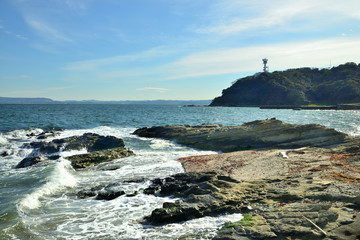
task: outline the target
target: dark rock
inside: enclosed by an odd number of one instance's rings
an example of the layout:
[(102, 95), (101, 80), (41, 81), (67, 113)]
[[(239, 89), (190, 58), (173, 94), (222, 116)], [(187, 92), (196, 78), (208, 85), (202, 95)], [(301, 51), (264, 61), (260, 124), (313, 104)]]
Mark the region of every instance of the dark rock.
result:
[(99, 151), (104, 150), (121, 147), (124, 147), (125, 145), (123, 140), (115, 137), (113, 136), (102, 136), (97, 134), (91, 133), (86, 133), (81, 136), (75, 136), (63, 139), (57, 140), (55, 140), (55, 143), (63, 145), (65, 145), (65, 150), (79, 150), (85, 148), (90, 152), (93, 151)]
[(51, 154), (60, 151), (61, 148), (64, 148), (64, 150), (80, 150), (86, 148), (89, 152), (95, 151), (99, 151), (104, 150), (121, 147), (124, 147), (125, 145), (123, 140), (112, 136), (102, 136), (97, 134), (91, 133), (86, 133), (81, 136), (74, 136), (66, 138), (60, 139), (56, 139), (49, 142), (33, 142), (29, 144), (25, 144), (24, 147), (30, 147), (34, 148), (39, 149), (40, 153), (45, 154)]
[(59, 135), (57, 132), (53, 131), (46, 131), (44, 132), (39, 134), (36, 138), (40, 140), (46, 139), (51, 137), (55, 137)]
[(161, 224), (175, 222), (180, 222), (195, 218), (198, 218), (203, 216), (202, 212), (196, 204), (188, 204), (182, 202), (182, 201), (178, 201), (174, 203), (168, 203), (168, 202), (163, 204), (163, 208), (159, 208), (153, 211), (151, 215), (147, 220), (154, 224)]
[(17, 164), (15, 168), (23, 168), (31, 166), (38, 163), (42, 161), (42, 158), (40, 157), (29, 157), (25, 158)]
[(0, 156), (3, 157), (9, 156), (8, 152), (5, 151), (1, 153)]
[[(86, 133), (81, 136), (75, 136), (66, 138), (58, 139), (53, 140), (49, 142), (32, 142), (29, 144), (24, 144), (23, 147), (30, 147), (35, 149), (31, 155), (44, 155), (53, 154), (58, 152), (62, 149), (67, 150), (80, 150), (85, 148), (91, 153), (77, 155), (66, 158), (72, 162), (72, 166), (77, 169), (96, 165), (97, 164), (115, 159), (126, 157), (130, 156), (135, 154), (130, 150), (125, 148), (124, 140), (111, 136), (102, 136), (97, 134), (91, 133)], [(48, 158), (51, 160), (55, 160), (59, 158), (58, 156), (49, 156)], [(41, 134), (41, 136), (47, 136), (48, 132)], [(49, 132), (51, 134), (54, 132)]]
[(100, 192), (98, 193), (95, 199), (98, 200), (112, 200), (120, 196), (125, 195), (125, 192), (123, 191), (116, 191), (110, 190), (112, 191)]
[(83, 199), (91, 197), (95, 197), (96, 200), (112, 200), (118, 197), (127, 194), (122, 190), (118, 189), (118, 185), (116, 184), (110, 184), (108, 185), (100, 185), (93, 187), (89, 189), (86, 189), (78, 192), (77, 195), (78, 198)]
[(57, 160), (61, 157), (58, 155), (53, 155), (46, 157), (50, 160)]
[(316, 147), (331, 147), (346, 143), (350, 144), (355, 138), (328, 128), (315, 124), (308, 124), (302, 125), (285, 123), (276, 119), (254, 121), (238, 126), (204, 125), (194, 126), (177, 125), (169, 126), (159, 126), (148, 128), (137, 129), (133, 134), (143, 137), (160, 138), (171, 140), (175, 140), (177, 143), (200, 149), (211, 150), (226, 152), (237, 151), (241, 150), (265, 148), (287, 148)]
[[(223, 194), (222, 191), (226, 191), (231, 188), (235, 181), (235, 180), (228, 177), (221, 177), (220, 181), (217, 175), (211, 171), (207, 173), (185, 173), (177, 174), (171, 177), (162, 180), (158, 179), (154, 179), (150, 187), (144, 190), (144, 193), (149, 194), (158, 194), (162, 196), (168, 196), (181, 197), (183, 199), (174, 203), (164, 203), (162, 208), (157, 209), (152, 212), (151, 216), (147, 217), (146, 220), (155, 225), (173, 222), (179, 222), (204, 216), (210, 216), (222, 214), (229, 212), (237, 212), (240, 210), (235, 206), (240, 202), (222, 199)], [(214, 187), (217, 185), (222, 186), (222, 188)], [(226, 182), (229, 184), (220, 184)]]
[(86, 154), (75, 155), (66, 158), (71, 161), (71, 165), (76, 169), (84, 168), (94, 166), (100, 163), (109, 161), (134, 155), (134, 152), (128, 149), (121, 147), (101, 151), (97, 151)]
[(36, 136), (36, 134), (32, 132), (33, 133), (27, 134), (25, 135), (30, 138)]
[(83, 199), (91, 197), (95, 197), (97, 194), (97, 192), (95, 190), (91, 189), (89, 190), (83, 190), (78, 192), (77, 195), (78, 198)]

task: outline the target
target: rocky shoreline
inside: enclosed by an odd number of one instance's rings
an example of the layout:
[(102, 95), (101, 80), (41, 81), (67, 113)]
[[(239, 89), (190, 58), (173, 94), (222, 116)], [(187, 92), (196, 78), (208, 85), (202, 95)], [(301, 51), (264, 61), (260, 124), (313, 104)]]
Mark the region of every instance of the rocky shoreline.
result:
[[(299, 125), (285, 123), (274, 118), (246, 123), (240, 126), (224, 126), (217, 124), (164, 126), (138, 129), (133, 133), (142, 137), (161, 138), (175, 141), (180, 144), (201, 149), (218, 151), (218, 154), (179, 158), (186, 172), (162, 179), (153, 179), (148, 187), (141, 191), (146, 194), (180, 198), (174, 202), (167, 202), (143, 219), (144, 224), (161, 225), (176, 222), (181, 222), (205, 216), (216, 216), (232, 213), (242, 213), (245, 219), (234, 223), (227, 223), (218, 231), (216, 239), (360, 239), (360, 138), (350, 136), (316, 124)], [(77, 150), (86, 149), (86, 153), (66, 157), (75, 169), (89, 168), (100, 163), (133, 155), (132, 151), (126, 148), (123, 140), (112, 136), (103, 136), (91, 133), (48, 141), (47, 138), (57, 136), (58, 132), (46, 132), (28, 137), (36, 140), (22, 147), (32, 149), (32, 153), (21, 161), (16, 167), (21, 168), (44, 162), (59, 159), (60, 150)], [(140, 192), (125, 193), (115, 182), (82, 190), (75, 194), (77, 198), (93, 198), (97, 200), (111, 200), (121, 196), (132, 197)], [(190, 232), (186, 239), (192, 236)]]
[[(314, 124), (304, 125), (288, 124), (274, 119), (257, 121), (234, 127), (227, 127), (219, 125), (183, 126), (168, 126), (139, 129), (134, 133), (144, 137), (156, 137), (174, 140), (178, 143), (201, 149), (208, 149), (226, 152), (212, 155), (188, 157), (179, 159), (187, 173), (176, 175), (166, 179), (155, 179), (150, 187), (143, 191), (148, 194), (181, 197), (174, 203), (164, 203), (163, 208), (157, 209), (145, 220), (153, 224), (163, 224), (183, 221), (194, 218), (230, 213), (239, 213), (246, 214), (246, 220), (225, 225), (218, 233), (216, 239), (360, 239), (360, 171), (359, 138), (351, 137), (333, 130)], [(236, 151), (239, 146), (242, 151)]]

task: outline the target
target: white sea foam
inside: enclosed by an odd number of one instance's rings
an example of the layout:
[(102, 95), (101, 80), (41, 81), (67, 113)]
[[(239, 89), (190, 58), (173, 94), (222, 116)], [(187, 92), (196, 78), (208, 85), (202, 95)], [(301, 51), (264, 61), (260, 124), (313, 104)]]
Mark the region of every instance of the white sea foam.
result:
[(35, 135), (39, 134), (43, 132), (43, 130), (39, 128), (35, 128), (33, 129), (22, 129), (10, 131), (3, 135), (7, 137), (6, 138), (15, 140), (16, 139), (25, 139), (30, 138), (26, 136), (29, 134), (34, 133)]
[(55, 166), (51, 174), (48, 178), (46, 183), (40, 187), (36, 189), (31, 193), (25, 196), (20, 202), (19, 206), (21, 210), (28, 209), (35, 209), (41, 206), (40, 198), (54, 194), (62, 190), (67, 187), (74, 187), (77, 182), (76, 178), (70, 173), (71, 169), (70, 162), (64, 159), (55, 162)]
[(7, 138), (2, 135), (4, 134), (0, 134), (0, 144), (4, 144), (8, 143), (8, 142)]
[(132, 132), (135, 131), (135, 128), (114, 127), (113, 127), (104, 126), (100, 126), (95, 128), (89, 129), (84, 129), (70, 130), (66, 130), (60, 133), (60, 137), (58, 138), (62, 138), (69, 137), (77, 135), (81, 135), (85, 133), (95, 133), (100, 135), (107, 136), (109, 135), (121, 138), (128, 137), (133, 137)]
[[(174, 239), (192, 232), (197, 239), (208, 238), (213, 235), (217, 228), (226, 221), (235, 221), (239, 219), (238, 215), (215, 218), (208, 217), (190, 221), (180, 224), (171, 224), (161, 227), (145, 227), (138, 222), (145, 216), (149, 216), (154, 209), (161, 207), (164, 202), (175, 201), (176, 199), (165, 198), (142, 194), (142, 190), (150, 184), (149, 178), (164, 177), (185, 171), (176, 159), (187, 156), (214, 153), (209, 151), (200, 151), (181, 146), (170, 141), (153, 139), (145, 139), (132, 135), (133, 128), (99, 127), (93, 129), (71, 130), (64, 130), (58, 138), (62, 138), (92, 132), (103, 135), (111, 135), (121, 138), (128, 137), (130, 147), (134, 149), (136, 155), (102, 164), (90, 171), (81, 171), (73, 172), (69, 162), (63, 159), (70, 155), (85, 153), (86, 149), (78, 151), (60, 151), (60, 161), (44, 168), (52, 167), (51, 175), (46, 179), (47, 182), (23, 198), (18, 204), (24, 223), (32, 227), (32, 231), (39, 234), (45, 238), (92, 239)], [(122, 196), (110, 201), (100, 201), (92, 198), (78, 199), (66, 193), (74, 192), (100, 185), (106, 186), (115, 182), (115, 188), (124, 191), (128, 194), (139, 192), (135, 197)], [(50, 230), (46, 227), (48, 222), (56, 225), (56, 230)], [(136, 180), (144, 178), (144, 181), (125, 182), (127, 180)], [(36, 209), (41, 207), (41, 211), (32, 211), (30, 215), (29, 209)], [(111, 166), (110, 170), (106, 170), (106, 166)], [(65, 189), (69, 187), (74, 190)]]
[(187, 236), (193, 239), (210, 239), (216, 236), (216, 230), (220, 228), (224, 223), (229, 222), (233, 222), (241, 220), (243, 218), (242, 214), (230, 214), (216, 217), (204, 217), (187, 221), (183, 223), (178, 223), (168, 224), (161, 227), (145, 229), (142, 233), (142, 239), (177, 239), (181, 236)]
[(157, 139), (153, 139), (152, 138), (150, 147), (154, 149), (159, 149), (170, 148), (174, 148), (175, 146), (175, 144), (171, 142), (164, 140)]
[(87, 149), (85, 148), (78, 150), (65, 151), (61, 151), (59, 155), (62, 157), (66, 158), (67, 157), (80, 154), (84, 154), (87, 153)]

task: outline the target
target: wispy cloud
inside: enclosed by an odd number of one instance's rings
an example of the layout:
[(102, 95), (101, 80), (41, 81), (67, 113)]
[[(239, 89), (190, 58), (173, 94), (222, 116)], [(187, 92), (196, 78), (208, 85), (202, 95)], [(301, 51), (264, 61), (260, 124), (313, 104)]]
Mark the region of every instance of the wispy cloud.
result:
[[(360, 37), (338, 37), (340, 38), (322, 39), (311, 41), (285, 42), (273, 44), (265, 44), (256, 46), (227, 48), (216, 49), (189, 53), (188, 55), (176, 58), (171, 61), (166, 62), (157, 62), (150, 66), (148, 64), (140, 65), (136, 63), (143, 61), (145, 56), (141, 54), (118, 56), (109, 58), (87, 61), (70, 64), (64, 68), (67, 72), (73, 74), (67, 79), (79, 79), (84, 72), (103, 81), (111, 79), (124, 80), (159, 81), (164, 81), (191, 78), (195, 78), (225, 74), (237, 74), (240, 76), (245, 73), (253, 72), (254, 73), (262, 70), (262, 58), (269, 57), (269, 62), (270, 70), (281, 70), (289, 68), (306, 67), (328, 67), (330, 60), (334, 65), (352, 61), (358, 61), (358, 52), (360, 52)], [(129, 61), (135, 61), (125, 67), (121, 67), (121, 62), (125, 63)], [(155, 53), (149, 49), (147, 61), (151, 61), (151, 53)], [(143, 88), (143, 90), (149, 90), (152, 88)]]
[[(224, 35), (240, 33), (249, 30), (256, 30), (264, 28), (277, 27), (283, 27), (290, 26), (294, 21), (302, 22), (301, 27), (311, 28), (322, 24), (331, 25), (332, 22), (347, 19), (360, 19), (360, 2), (356, 0), (343, 1), (331, 0), (321, 0), (317, 1), (305, 0), (290, 1), (284, 0), (277, 0), (269, 1), (265, 0), (251, 1), (221, 0), (213, 6), (212, 10), (207, 16), (210, 25), (196, 28), (197, 33), (212, 33)], [(288, 28), (294, 31), (294, 28)]]
[(152, 59), (164, 57), (170, 54), (176, 50), (166, 49), (159, 47), (155, 47), (148, 50), (132, 54), (126, 55), (120, 55), (104, 58), (87, 60), (70, 63), (62, 68), (63, 69), (69, 71), (91, 71), (102, 68), (108, 68), (110, 67), (121, 68), (121, 64), (125, 63), (138, 62), (151, 61)]
[(20, 34), (16, 33), (13, 32), (6, 29), (5, 26), (1, 25), (0, 24), (0, 28), (2, 31), (3, 32), (7, 34), (15, 37), (21, 40), (28, 40), (28, 38)]
[(69, 42), (73, 41), (55, 28), (44, 22), (37, 19), (28, 17), (28, 18), (25, 19), (28, 25), (33, 29), (40, 35), (44, 38), (53, 41), (62, 41)]
[(270, 70), (281, 70), (289, 68), (304, 67), (328, 67), (330, 60), (334, 64), (340, 64), (351, 61), (358, 61), (357, 53), (360, 52), (359, 37), (355, 38), (339, 38), (302, 42), (292, 42), (237, 48), (219, 49), (194, 53), (180, 59), (165, 66), (163, 66), (159, 69), (166, 77), (162, 80), (169, 80), (185, 78), (207, 76), (225, 74), (237, 74), (241, 75), (241, 73), (261, 71), (262, 67), (261, 59), (265, 57), (269, 57)]
[(143, 88), (139, 88), (136, 90), (141, 91), (152, 91), (162, 93), (169, 91), (169, 89), (163, 88), (149, 87), (145, 87)]

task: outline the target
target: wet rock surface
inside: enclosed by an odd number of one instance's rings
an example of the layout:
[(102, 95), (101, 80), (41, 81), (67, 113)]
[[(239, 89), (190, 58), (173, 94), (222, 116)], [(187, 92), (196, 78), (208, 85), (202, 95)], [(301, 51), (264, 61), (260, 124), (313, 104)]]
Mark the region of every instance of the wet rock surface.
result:
[(240, 126), (224, 126), (217, 124), (205, 124), (197, 126), (179, 125), (159, 126), (148, 128), (140, 128), (133, 133), (142, 137), (161, 138), (175, 141), (181, 144), (200, 149), (211, 150), (226, 152), (236, 151), (249, 149), (272, 148), (282, 148), (319, 147), (330, 147), (354, 140), (345, 134), (316, 124), (308, 124), (302, 125), (285, 123), (276, 119), (260, 120), (247, 123)]
[(94, 166), (100, 163), (110, 161), (114, 159), (117, 159), (127, 157), (134, 155), (134, 152), (128, 149), (121, 147), (117, 147), (119, 148), (114, 148), (106, 150), (90, 152), (90, 153), (76, 155), (68, 157), (66, 158), (71, 161), (71, 165), (76, 169), (84, 168)]
[(216, 216), (220, 214), (233, 213), (247, 214), (251, 220), (245, 224), (241, 222), (228, 224), (218, 231), (217, 239), (360, 239), (360, 143), (359, 138), (352, 137), (318, 125), (312, 124), (305, 125), (287, 124), (275, 119), (247, 123), (237, 127), (226, 127), (215, 124), (195, 126), (168, 126), (138, 129), (135, 133), (140, 136), (169, 139), (185, 145), (202, 149), (209, 149), (228, 153), (188, 157), (179, 159), (187, 172), (164, 179), (156, 179), (143, 193), (180, 198), (174, 202), (164, 203), (162, 208), (154, 210), (145, 220), (153, 224), (164, 224), (183, 221), (204, 216)]
[(23, 168), (31, 166), (36, 164), (42, 162), (42, 158), (38, 156), (36, 157), (29, 157), (25, 158), (17, 164), (15, 168)]
[(137, 191), (128, 193), (125, 192), (118, 183), (114, 183), (112, 184), (104, 185), (100, 185), (90, 188), (82, 190), (76, 193), (76, 197), (82, 199), (90, 198), (94, 198), (96, 200), (104, 200), (109, 201), (117, 198), (121, 196), (128, 197), (132, 197), (137, 195), (138, 193)]
[(179, 174), (163, 179), (157, 179), (153, 180), (151, 185), (146, 189), (144, 191), (145, 194), (154, 194), (162, 196), (168, 196), (182, 198), (174, 202), (167, 202), (163, 204), (163, 208), (155, 209), (152, 213), (146, 220), (155, 225), (168, 223), (185, 221), (191, 219), (206, 216), (215, 216), (223, 213), (232, 212), (239, 212), (240, 208), (241, 198), (239, 198), (235, 201), (227, 198), (225, 192), (230, 189), (237, 181), (227, 177), (219, 176), (213, 172), (209, 172), (205, 173), (193, 173)]
[[(59, 158), (59, 156), (55, 154), (61, 151), (80, 150), (86, 149), (88, 153), (70, 156), (66, 158), (72, 162), (72, 166), (76, 169), (88, 167), (96, 165), (100, 163), (134, 155), (134, 152), (126, 148), (123, 140), (112, 136), (103, 136), (92, 133), (86, 133), (80, 136), (75, 136), (59, 139), (55, 139), (51, 141), (35, 141), (24, 145), (24, 147), (34, 149), (30, 156), (22, 160), (15, 168), (21, 168), (31, 166), (42, 161), (42, 157), (48, 160), (55, 160)], [(36, 137), (38, 139), (45, 139), (45, 138), (57, 135), (59, 133), (53, 132), (48, 133), (46, 132)]]
[(165, 179), (155, 179), (149, 187), (143, 193), (180, 198), (174, 202), (165, 202), (162, 208), (155, 209), (145, 220), (155, 225), (184, 221), (205, 216), (215, 216), (228, 213), (237, 213), (248, 214), (252, 216), (251, 226), (243, 226), (239, 225), (233, 228), (221, 229), (215, 239), (343, 239), (359, 239), (360, 235), (359, 225), (360, 221), (360, 201), (359, 184), (352, 186), (352, 194), (342, 194), (333, 190), (328, 181), (322, 180), (316, 181), (303, 178), (282, 177), (270, 179), (265, 179), (238, 181), (227, 176), (222, 176), (212, 172), (204, 172), (200, 173), (190, 173), (178, 174)]

